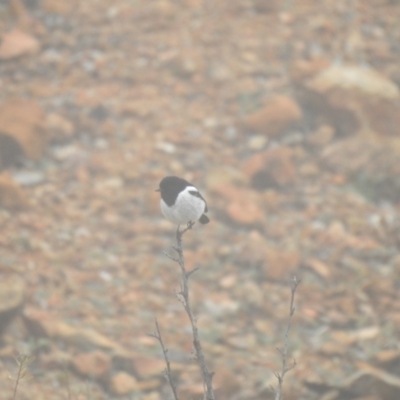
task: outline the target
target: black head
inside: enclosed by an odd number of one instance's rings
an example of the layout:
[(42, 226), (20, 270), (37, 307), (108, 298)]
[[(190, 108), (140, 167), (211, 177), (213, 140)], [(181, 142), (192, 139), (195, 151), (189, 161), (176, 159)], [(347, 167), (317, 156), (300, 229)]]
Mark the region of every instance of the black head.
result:
[(178, 194), (188, 186), (192, 186), (190, 183), (183, 179), (175, 176), (168, 176), (163, 178), (159, 185), (159, 189), (157, 191), (161, 191), (161, 196), (162, 198), (168, 206), (172, 206), (174, 204)]

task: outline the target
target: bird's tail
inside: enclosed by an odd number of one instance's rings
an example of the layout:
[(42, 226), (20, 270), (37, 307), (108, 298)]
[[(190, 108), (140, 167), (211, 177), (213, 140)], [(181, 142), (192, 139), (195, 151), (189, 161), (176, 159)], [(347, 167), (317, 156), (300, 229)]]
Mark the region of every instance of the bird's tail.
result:
[(206, 224), (210, 222), (210, 219), (204, 214), (200, 217), (199, 222), (202, 224)]

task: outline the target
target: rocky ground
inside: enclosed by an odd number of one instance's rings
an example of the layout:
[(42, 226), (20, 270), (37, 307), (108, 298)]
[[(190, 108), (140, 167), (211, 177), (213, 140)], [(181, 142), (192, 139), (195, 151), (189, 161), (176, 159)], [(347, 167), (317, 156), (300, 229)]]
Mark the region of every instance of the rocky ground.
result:
[(400, 135), (400, 3), (396, 0), (347, 1), (187, 0), (68, 0), (1, 0), (0, 5), (0, 333), (0, 388), (3, 399), (12, 399), (20, 362), (23, 376), (18, 387), (17, 399), (170, 399), (170, 392), (163, 376), (164, 363), (157, 342), (146, 334), (154, 331), (154, 320), (157, 316), (169, 352), (181, 399), (201, 399), (202, 387), (197, 365), (193, 360), (189, 321), (173, 292), (179, 287), (179, 269), (163, 253), (174, 241), (174, 226), (160, 216), (156, 187), (163, 176), (174, 173), (195, 183), (209, 202), (211, 223), (184, 235), (185, 256), (188, 268), (200, 267), (190, 284), (206, 359), (214, 372), (218, 400), (272, 399), (271, 385), (275, 387), (281, 359), (276, 347), (282, 346), (289, 308), (291, 275), (300, 277), (288, 356), (298, 364), (285, 378), (285, 400), (398, 400), (400, 391), (400, 292)]

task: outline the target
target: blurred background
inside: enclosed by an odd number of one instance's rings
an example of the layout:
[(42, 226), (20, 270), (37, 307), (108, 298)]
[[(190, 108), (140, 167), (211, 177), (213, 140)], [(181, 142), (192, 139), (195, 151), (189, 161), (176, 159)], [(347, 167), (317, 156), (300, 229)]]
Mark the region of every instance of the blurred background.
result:
[(157, 187), (164, 175), (178, 175), (194, 183), (208, 201), (211, 223), (188, 232), (184, 239), (187, 268), (201, 267), (191, 280), (191, 292), (206, 358), (214, 372), (218, 400), (272, 399), (281, 360), (276, 348), (282, 346), (288, 314), (292, 273), (303, 281), (298, 289), (288, 357), (297, 361), (297, 367), (287, 374), (284, 386), (286, 400), (398, 400), (400, 396), (400, 304), (399, 300), (400, 242), (400, 2), (396, 0), (215, 0), (0, 0), (0, 398), (12, 399), (19, 363), (27, 355), (24, 378), (19, 382), (17, 399), (132, 399), (159, 400), (171, 398), (163, 374), (164, 364), (158, 343), (150, 336), (157, 316), (182, 399), (202, 399), (202, 382), (193, 355), (189, 321), (174, 293), (179, 287), (179, 268), (162, 254), (173, 244), (175, 227), (161, 217)]

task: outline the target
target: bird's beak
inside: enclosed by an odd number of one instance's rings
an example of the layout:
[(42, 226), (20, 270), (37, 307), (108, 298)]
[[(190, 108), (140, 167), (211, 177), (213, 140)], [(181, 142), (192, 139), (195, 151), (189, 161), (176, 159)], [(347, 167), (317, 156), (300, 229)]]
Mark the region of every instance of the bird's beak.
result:
[(155, 192), (160, 192), (160, 189), (156, 189)]

